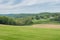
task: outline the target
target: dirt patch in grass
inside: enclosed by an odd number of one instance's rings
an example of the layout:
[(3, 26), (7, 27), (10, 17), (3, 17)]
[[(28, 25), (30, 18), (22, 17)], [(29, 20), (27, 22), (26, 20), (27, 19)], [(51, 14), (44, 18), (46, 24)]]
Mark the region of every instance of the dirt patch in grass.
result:
[(37, 28), (60, 28), (60, 25), (58, 24), (35, 24), (37, 25), (32, 25), (32, 27)]

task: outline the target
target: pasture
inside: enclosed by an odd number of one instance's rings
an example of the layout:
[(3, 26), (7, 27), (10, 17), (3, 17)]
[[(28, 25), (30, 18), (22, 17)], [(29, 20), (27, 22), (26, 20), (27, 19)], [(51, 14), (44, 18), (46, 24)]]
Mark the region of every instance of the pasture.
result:
[[(10, 26), (10, 25), (0, 25), (0, 40), (60, 40), (60, 28), (41, 28), (36, 26), (36, 27), (33, 27), (33, 26)], [(37, 28), (36, 27), (37, 27)]]

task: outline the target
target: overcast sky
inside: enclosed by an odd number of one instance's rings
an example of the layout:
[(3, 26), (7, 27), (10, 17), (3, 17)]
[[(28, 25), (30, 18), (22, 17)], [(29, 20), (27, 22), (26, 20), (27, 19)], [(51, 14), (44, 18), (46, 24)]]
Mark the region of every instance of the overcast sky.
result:
[(4, 14), (8, 13), (6, 14), (11, 13), (32, 13), (45, 12), (59, 12), (60, 10), (60, 0), (0, 0), (0, 13), (3, 13), (1, 14), (6, 13)]

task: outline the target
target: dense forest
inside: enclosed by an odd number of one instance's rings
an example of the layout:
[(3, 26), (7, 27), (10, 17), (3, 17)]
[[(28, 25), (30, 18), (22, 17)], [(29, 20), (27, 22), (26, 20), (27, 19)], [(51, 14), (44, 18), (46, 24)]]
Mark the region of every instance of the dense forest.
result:
[(54, 13), (46, 12), (42, 12), (44, 13), (32, 14), (0, 14), (0, 24), (13, 25), (29, 25), (36, 24), (49, 23), (60, 23), (60, 13)]

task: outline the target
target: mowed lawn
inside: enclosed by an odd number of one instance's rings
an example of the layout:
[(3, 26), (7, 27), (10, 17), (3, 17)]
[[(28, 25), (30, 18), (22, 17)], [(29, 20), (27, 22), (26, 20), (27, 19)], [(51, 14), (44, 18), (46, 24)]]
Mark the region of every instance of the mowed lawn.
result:
[(32, 27), (28, 26), (14, 26), (4, 25), (0, 25), (0, 40), (60, 40), (60, 29), (55, 29), (51, 28), (53, 29), (49, 28), (34, 28), (31, 26)]

